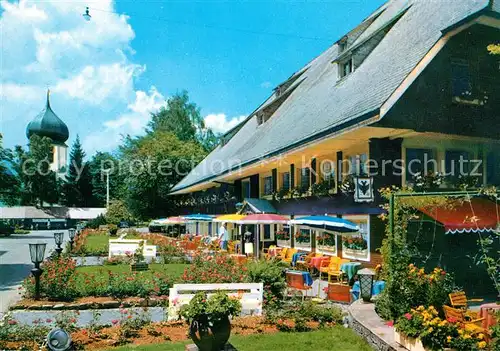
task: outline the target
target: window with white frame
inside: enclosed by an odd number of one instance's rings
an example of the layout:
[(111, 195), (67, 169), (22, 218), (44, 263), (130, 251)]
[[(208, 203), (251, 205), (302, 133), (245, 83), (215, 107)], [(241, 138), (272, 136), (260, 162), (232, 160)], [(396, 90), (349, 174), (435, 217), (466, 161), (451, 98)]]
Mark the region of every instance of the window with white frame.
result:
[(333, 233), (320, 231), (315, 231), (316, 235), (316, 241), (317, 251), (324, 254), (332, 255), (337, 256), (337, 235)]
[(339, 65), (339, 78), (343, 78), (347, 76), (352, 73), (354, 69), (353, 62), (352, 58), (350, 58), (345, 61), (341, 62)]
[(342, 257), (352, 259), (363, 261), (370, 261), (370, 221), (369, 216), (361, 216), (351, 217), (347, 216), (343, 218), (355, 223), (359, 226), (360, 230), (356, 234), (350, 235), (342, 236)]

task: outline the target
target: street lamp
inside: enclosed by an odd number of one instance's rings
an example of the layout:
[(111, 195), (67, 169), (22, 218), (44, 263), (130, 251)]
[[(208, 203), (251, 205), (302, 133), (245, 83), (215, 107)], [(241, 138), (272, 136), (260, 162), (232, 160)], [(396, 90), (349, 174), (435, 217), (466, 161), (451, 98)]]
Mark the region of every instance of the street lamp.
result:
[(59, 257), (63, 250), (61, 246), (63, 242), (64, 232), (55, 232), (54, 235), (55, 242), (57, 246), (57, 247), (55, 250), (57, 254), (58, 258)]
[(43, 262), (45, 252), (46, 244), (44, 243), (35, 243), (33, 244), (29, 244), (29, 247), (31, 260), (35, 266), (31, 271), (35, 279), (35, 300), (40, 300), (40, 277), (42, 273), (42, 269), (40, 267), (40, 263)]
[(365, 268), (357, 272), (358, 278), (359, 278), (360, 288), (360, 295), (364, 302), (369, 302), (371, 301), (373, 285), (374, 275), (375, 277), (375, 271), (371, 269)]
[(91, 20), (91, 16), (89, 12), (89, 7), (86, 7), (86, 10), (84, 14), (82, 15), (86, 21), (90, 21)]
[(74, 240), (76, 233), (76, 232), (75, 228), (71, 228), (68, 230), (70, 241), (70, 252), (72, 251), (73, 247)]

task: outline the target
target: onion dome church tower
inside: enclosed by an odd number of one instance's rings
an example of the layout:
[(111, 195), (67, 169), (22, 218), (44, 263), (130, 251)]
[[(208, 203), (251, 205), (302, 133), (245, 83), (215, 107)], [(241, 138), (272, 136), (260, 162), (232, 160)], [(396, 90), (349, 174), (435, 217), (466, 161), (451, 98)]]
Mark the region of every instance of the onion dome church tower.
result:
[(50, 89), (47, 92), (47, 99), (45, 109), (40, 112), (28, 125), (26, 131), (28, 139), (33, 135), (37, 135), (41, 137), (47, 137), (51, 139), (53, 143), (52, 160), (50, 167), (57, 175), (63, 177), (66, 171), (67, 161), (67, 146), (65, 143), (69, 137), (69, 133), (68, 128), (64, 122), (55, 114), (50, 105)]

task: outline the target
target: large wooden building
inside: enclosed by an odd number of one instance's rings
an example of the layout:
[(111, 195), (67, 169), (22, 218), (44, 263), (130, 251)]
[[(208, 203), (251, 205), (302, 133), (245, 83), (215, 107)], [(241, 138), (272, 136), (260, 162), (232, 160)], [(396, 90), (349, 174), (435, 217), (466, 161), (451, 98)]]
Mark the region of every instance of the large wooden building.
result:
[(381, 259), (376, 249), (380, 247), (384, 236), (385, 225), (379, 218), (382, 200), (377, 190), (387, 186), (418, 186), (419, 176), (430, 174), (438, 179), (438, 173), (446, 177), (437, 185), (441, 188), (456, 188), (462, 180), (474, 178), (478, 185), (500, 185), (500, 57), (489, 54), (486, 46), (500, 39), (500, 3), (486, 0), (390, 0), (327, 50), (274, 89), (273, 94), (245, 120), (223, 136), (221, 144), (173, 189), (172, 194), (187, 194), (182, 213), (204, 213), (217, 215), (236, 212), (241, 202), (251, 212), (275, 212), (286, 216), (323, 215), (340, 216), (358, 223), (361, 229), (360, 237), (349, 242), (341, 237), (325, 239), (321, 232), (302, 231), (287, 236), (276, 226), (264, 226), (262, 239), (265, 244), (275, 243), (320, 251), (373, 264)]

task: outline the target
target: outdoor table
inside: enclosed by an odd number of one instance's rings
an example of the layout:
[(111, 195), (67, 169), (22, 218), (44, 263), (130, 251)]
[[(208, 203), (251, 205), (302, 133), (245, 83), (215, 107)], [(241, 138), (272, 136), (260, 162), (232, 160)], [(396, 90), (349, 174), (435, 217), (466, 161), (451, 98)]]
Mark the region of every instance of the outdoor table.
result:
[(302, 275), (304, 280), (304, 284), (308, 286), (312, 286), (313, 282), (313, 281), (312, 277), (310, 273), (306, 271), (289, 270), (285, 271), (290, 274), (298, 274)]
[(496, 319), (494, 316), (495, 312), (500, 309), (500, 304), (496, 303), (489, 303), (485, 304), (480, 305), (480, 316), (481, 318), (485, 318), (482, 323), (483, 328), (487, 329), (497, 323)]
[[(372, 288), (372, 296), (375, 296), (381, 294), (385, 287), (385, 281), (374, 281)], [(352, 297), (354, 301), (359, 299), (360, 289), (360, 285), (359, 281), (356, 281), (353, 286), (351, 290)]]
[(318, 271), (320, 269), (322, 261), (325, 260), (329, 260), (329, 257), (321, 256), (323, 257), (313, 257), (310, 262), (311, 267), (315, 267)]
[(347, 262), (349, 263), (345, 263), (340, 266), (341, 271), (348, 276), (349, 280), (350, 281), (351, 281), (353, 277), (357, 274), (357, 272), (361, 267), (361, 263), (357, 262)]

